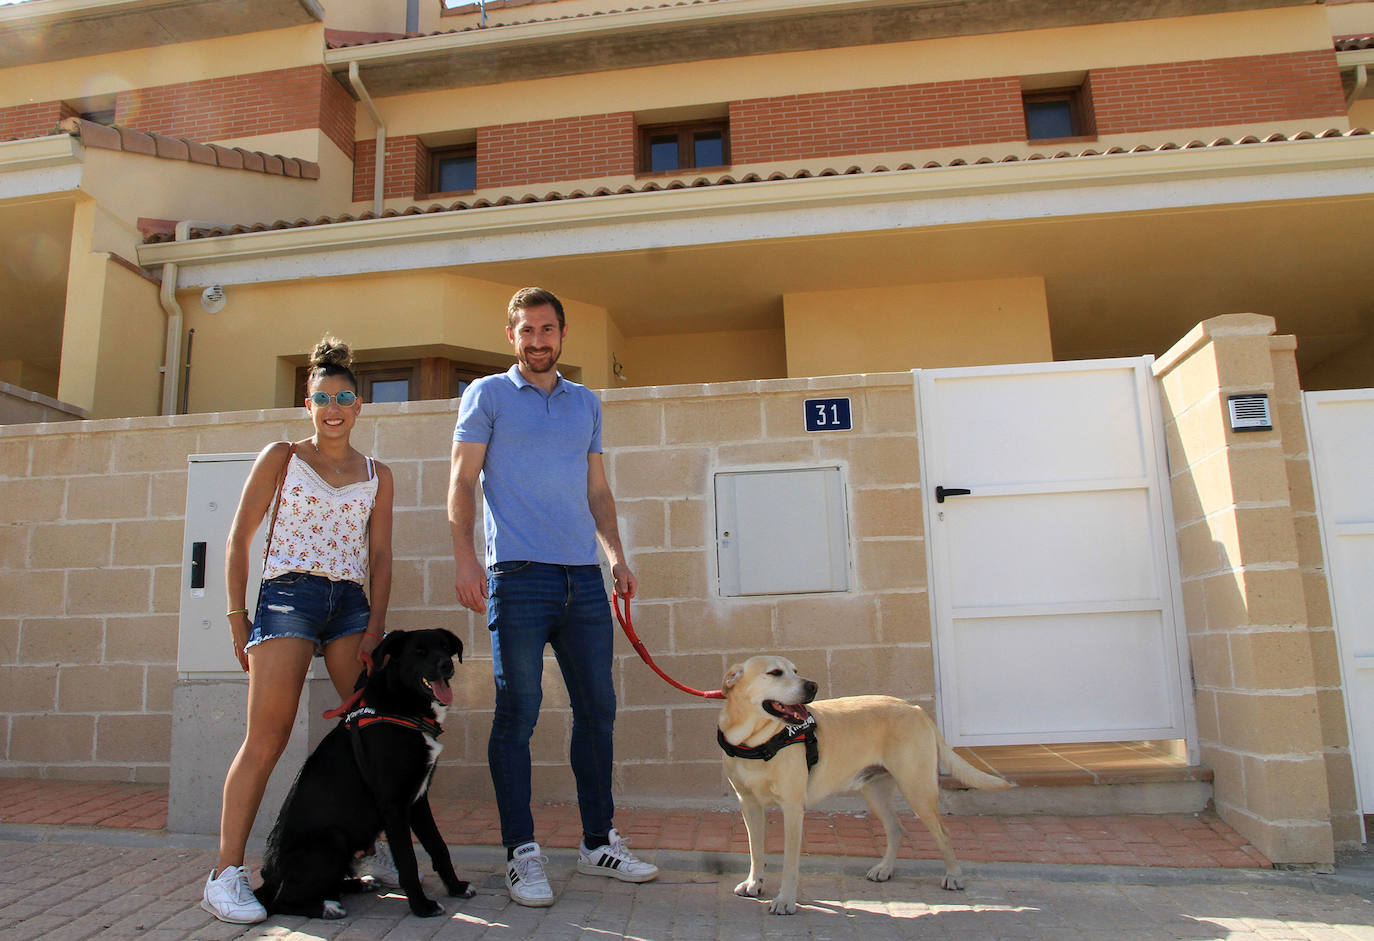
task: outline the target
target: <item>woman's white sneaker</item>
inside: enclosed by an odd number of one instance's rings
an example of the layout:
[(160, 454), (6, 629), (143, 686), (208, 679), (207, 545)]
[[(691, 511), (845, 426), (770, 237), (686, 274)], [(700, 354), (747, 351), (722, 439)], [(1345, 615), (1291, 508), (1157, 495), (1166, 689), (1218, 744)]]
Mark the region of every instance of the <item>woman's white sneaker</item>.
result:
[(253, 924), (266, 920), (267, 912), (251, 890), (247, 867), (241, 866), (226, 867), (217, 874), (213, 870), (206, 882), (201, 903), (201, 907), (221, 921), (233, 924)]
[(605, 876), (628, 882), (639, 883), (650, 881), (659, 874), (658, 868), (635, 857), (616, 829), (612, 828), (608, 833), (609, 841), (607, 845), (594, 849), (587, 849), (584, 842), (580, 847), (577, 868), (580, 873)]
[(533, 907), (545, 907), (553, 904), (554, 896), (544, 868), (549, 859), (541, 853), (538, 843), (530, 842), (517, 847), (506, 868), (506, 883), (511, 899), (521, 905)]

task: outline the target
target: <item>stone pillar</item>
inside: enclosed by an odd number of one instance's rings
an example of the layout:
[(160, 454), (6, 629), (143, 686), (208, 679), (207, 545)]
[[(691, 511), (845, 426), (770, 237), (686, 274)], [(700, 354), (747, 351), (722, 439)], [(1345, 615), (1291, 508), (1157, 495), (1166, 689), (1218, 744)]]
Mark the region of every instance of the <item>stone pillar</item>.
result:
[[(1155, 364), (1162, 398), (1202, 760), (1214, 770), (1214, 797), (1218, 814), (1276, 864), (1330, 866), (1334, 860), (1331, 795), (1302, 557), (1321, 547), (1309, 545), (1301, 553), (1290, 474), (1296, 468), (1289, 451), (1303, 439), (1291, 338), (1271, 338), (1276, 322), (1266, 315), (1240, 314), (1216, 317), (1198, 325)], [(1237, 392), (1269, 395), (1274, 430), (1243, 433), (1231, 431), (1226, 399)], [(1305, 473), (1296, 499), (1311, 513), (1310, 475)]]

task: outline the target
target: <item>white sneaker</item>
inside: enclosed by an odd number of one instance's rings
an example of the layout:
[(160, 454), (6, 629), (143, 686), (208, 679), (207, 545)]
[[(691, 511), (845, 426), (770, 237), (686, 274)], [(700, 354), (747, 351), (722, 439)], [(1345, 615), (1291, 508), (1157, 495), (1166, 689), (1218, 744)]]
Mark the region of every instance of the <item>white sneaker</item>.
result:
[(223, 869), (218, 875), (212, 871), (205, 885), (201, 907), (221, 921), (233, 924), (253, 924), (263, 921), (268, 917), (265, 908), (257, 899), (250, 888), (248, 870), (245, 866), (230, 866)]
[(659, 874), (658, 868), (635, 857), (616, 829), (612, 828), (608, 833), (609, 841), (607, 845), (591, 850), (587, 849), (584, 842), (580, 847), (577, 865), (578, 871), (585, 874), (605, 876), (628, 882), (639, 883), (650, 881)]
[(390, 889), (401, 889), (398, 872), (387, 840), (379, 838), (376, 842), (373, 854), (364, 856), (355, 860), (353, 869), (354, 875), (360, 878), (370, 876), (379, 886)]
[(530, 842), (517, 847), (506, 868), (506, 883), (511, 899), (521, 905), (533, 907), (545, 907), (553, 904), (554, 896), (544, 868), (549, 859), (541, 853), (538, 843)]

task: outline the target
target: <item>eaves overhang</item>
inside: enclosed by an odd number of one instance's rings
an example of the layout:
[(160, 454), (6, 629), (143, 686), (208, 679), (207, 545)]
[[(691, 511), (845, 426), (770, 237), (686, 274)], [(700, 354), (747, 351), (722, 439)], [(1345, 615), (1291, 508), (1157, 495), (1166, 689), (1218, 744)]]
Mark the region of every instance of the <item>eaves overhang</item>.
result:
[(325, 52), (326, 67), (340, 74), (355, 62), (371, 95), (379, 96), (713, 59), (938, 38), (1315, 4), (1319, 0), (1098, 0), (1088, 3), (1051, 0), (797, 0), (690, 0), (674, 3), (654, 3), (597, 13), (443, 32), (430, 35), (346, 46)]
[(79, 188), (82, 176), (83, 145), (77, 140), (65, 134), (4, 142), (0, 144), (0, 201), (29, 198), (73, 191)]
[(0, 68), (5, 68), (236, 35), (322, 22), (325, 14), (317, 0), (31, 0), (0, 8)]
[(1337, 51), (1336, 56), (1337, 66), (1342, 70), (1354, 68), (1360, 65), (1370, 66), (1374, 64), (1374, 47), (1349, 51)]
[(1374, 194), (1374, 135), (1358, 135), (1236, 146), (1158, 151), (775, 180), (492, 207), (453, 212), (398, 216), (140, 245), (140, 265), (178, 264), (178, 287), (290, 280), (469, 265), (487, 262), (902, 229), (1227, 206), (1290, 199), (1337, 199)]

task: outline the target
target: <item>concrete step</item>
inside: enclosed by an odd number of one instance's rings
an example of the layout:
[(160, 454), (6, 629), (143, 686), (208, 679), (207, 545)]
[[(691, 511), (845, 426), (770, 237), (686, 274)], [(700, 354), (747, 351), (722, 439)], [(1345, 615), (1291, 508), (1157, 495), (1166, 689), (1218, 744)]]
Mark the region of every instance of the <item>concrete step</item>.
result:
[(959, 815), (1009, 815), (1050, 814), (1066, 816), (1195, 813), (1205, 810), (1212, 798), (1212, 770), (1201, 766), (1180, 766), (1168, 768), (1060, 771), (1027, 771), (1003, 772), (1002, 776), (1014, 783), (1017, 787), (999, 791), (970, 789), (946, 774), (941, 777), (941, 812)]

